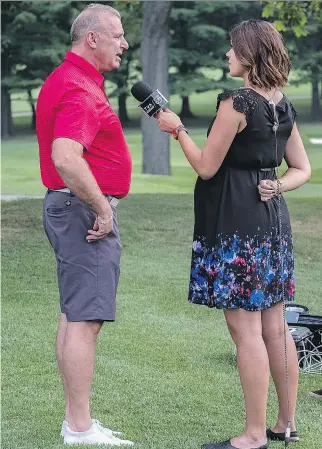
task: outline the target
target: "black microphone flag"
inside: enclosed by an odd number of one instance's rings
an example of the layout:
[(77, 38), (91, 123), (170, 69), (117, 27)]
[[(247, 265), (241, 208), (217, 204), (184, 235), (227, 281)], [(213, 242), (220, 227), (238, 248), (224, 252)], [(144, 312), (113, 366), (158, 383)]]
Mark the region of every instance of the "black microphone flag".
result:
[(131, 89), (132, 94), (137, 100), (141, 102), (139, 106), (142, 110), (149, 118), (153, 117), (164, 108), (168, 104), (168, 100), (161, 94), (159, 90), (153, 91), (151, 87), (147, 84), (140, 81), (134, 84)]

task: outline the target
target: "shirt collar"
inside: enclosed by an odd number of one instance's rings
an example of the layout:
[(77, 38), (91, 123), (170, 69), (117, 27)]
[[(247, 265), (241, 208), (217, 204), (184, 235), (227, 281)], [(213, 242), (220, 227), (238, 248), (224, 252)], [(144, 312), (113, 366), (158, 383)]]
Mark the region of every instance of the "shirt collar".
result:
[(81, 69), (85, 72), (101, 87), (102, 87), (104, 80), (104, 76), (91, 64), (85, 59), (71, 51), (69, 51), (66, 55), (64, 59), (64, 60), (69, 62), (75, 65)]

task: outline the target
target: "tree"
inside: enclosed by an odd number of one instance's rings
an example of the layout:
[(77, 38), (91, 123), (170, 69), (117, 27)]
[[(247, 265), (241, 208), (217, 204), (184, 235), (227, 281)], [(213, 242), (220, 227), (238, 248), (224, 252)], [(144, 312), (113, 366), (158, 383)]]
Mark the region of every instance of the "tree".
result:
[(121, 13), (123, 27), (125, 31), (125, 36), (129, 43), (129, 49), (123, 54), (122, 63), (119, 69), (105, 74), (105, 78), (116, 84), (116, 88), (109, 96), (118, 96), (118, 115), (123, 126), (125, 126), (130, 121), (127, 111), (126, 104), (126, 100), (129, 94), (129, 88), (128, 84), (135, 81), (136, 74), (140, 68), (139, 63), (140, 33), (142, 25), (143, 16), (142, 3), (136, 1), (132, 2), (116, 1), (113, 6)]
[[(143, 76), (143, 81), (149, 84), (154, 89), (159, 89), (165, 97), (169, 98), (168, 83), (168, 20), (171, 8), (171, 1), (144, 1), (143, 6), (143, 20), (141, 50), (141, 60)], [(160, 132), (158, 128), (155, 120), (150, 120), (142, 115), (141, 121), (143, 137), (143, 173), (170, 175), (170, 163), (169, 134)]]
[(318, 84), (322, 81), (322, 44), (321, 40), (322, 30), (322, 2), (319, 0), (315, 0), (300, 2), (274, 2), (271, 0), (266, 2), (263, 11), (263, 17), (274, 18), (274, 24), (279, 31), (297, 36), (293, 41), (294, 57), (295, 67), (300, 69), (302, 73), (302, 81), (310, 80), (312, 87), (311, 120), (315, 121), (320, 121), (322, 117), (321, 96), (322, 98), (322, 86)]
[(296, 37), (306, 36), (309, 31), (308, 26), (311, 20), (322, 23), (322, 4), (321, 0), (300, 1), (301, 2), (293, 1), (285, 1), (285, 2), (273, 0), (268, 0), (263, 2), (264, 6), (262, 14), (264, 18), (268, 18), (272, 17), (275, 18), (274, 24), (279, 31), (292, 31)]
[(15, 89), (26, 90), (33, 115), (32, 124), (35, 125), (35, 103), (31, 93), (31, 89), (39, 86), (55, 67), (59, 65), (67, 49), (69, 41), (68, 31), (71, 23), (72, 9), (70, 2), (15, 2), (4, 2), (2, 19), (3, 37), (1, 46), (2, 54), (2, 98), (6, 99), (2, 107), (2, 114), (5, 119), (2, 129), (2, 137), (6, 137), (13, 133), (10, 102), (10, 92)]
[[(258, 3), (240, 2), (197, 2), (186, 1), (173, 3), (169, 25), (171, 38), (169, 53), (170, 65), (175, 71), (170, 74), (170, 84), (171, 92), (175, 92), (182, 96), (182, 107), (180, 115), (183, 118), (192, 116), (189, 104), (189, 94), (203, 92), (217, 88), (222, 89), (232, 87), (236, 82), (227, 77), (228, 67), (225, 55), (228, 49), (228, 32), (231, 27), (242, 20), (250, 18), (259, 18), (261, 13), (261, 7)], [(205, 68), (211, 69), (207, 72), (214, 72), (216, 68), (221, 70), (221, 75), (215, 79), (205, 75)]]
[(322, 34), (322, 24), (310, 20), (306, 27), (309, 35), (298, 38), (293, 38), (293, 42), (294, 48), (293, 53), (293, 59), (295, 67), (300, 70), (301, 76), (300, 81), (306, 82), (305, 81), (310, 80), (311, 84), (312, 100), (311, 105), (311, 121), (321, 121), (322, 117), (321, 97), (322, 91), (320, 93), (320, 82), (322, 78), (322, 43), (320, 37)]
[[(84, 3), (79, 1), (67, 2), (27, 2), (4, 2), (2, 18), (3, 29), (2, 50), (2, 137), (13, 134), (11, 111), (10, 93), (16, 90), (25, 91), (32, 111), (32, 127), (35, 128), (35, 100), (32, 96), (32, 89), (38, 87), (55, 67), (59, 65), (70, 44), (69, 31), (73, 19), (85, 7)], [(138, 65), (139, 38), (142, 19), (142, 5), (138, 2), (104, 1), (99, 3), (108, 4), (117, 8), (121, 13), (125, 31), (128, 31), (128, 38), (131, 44), (129, 51), (124, 54), (121, 69), (105, 76), (117, 85), (113, 94), (118, 95), (119, 105), (119, 116), (123, 124), (127, 122), (126, 99), (128, 95), (128, 83), (131, 77), (132, 68)]]
[(181, 118), (186, 118), (193, 117), (190, 107), (189, 100), (189, 95), (196, 91), (201, 92), (212, 89), (212, 81), (199, 70), (204, 67), (215, 67), (215, 62), (210, 56), (209, 44), (212, 39), (218, 47), (225, 41), (226, 33), (222, 28), (200, 21), (199, 12), (203, 5), (193, 2), (174, 2), (171, 13), (170, 25), (170, 33), (171, 39), (169, 52), (170, 66), (177, 70), (170, 75), (170, 84), (171, 92), (176, 92), (182, 97), (182, 106), (180, 114)]
[(2, 33), (1, 46), (1, 79), (2, 77), (1, 86), (1, 137), (4, 138), (8, 137), (13, 134), (14, 130), (11, 111), (11, 102), (10, 89), (6, 82), (6, 80), (11, 74), (12, 69), (15, 64), (13, 54), (14, 48), (17, 52), (17, 43), (13, 41), (13, 37), (10, 31), (10, 25), (19, 11), (20, 13), (20, 7), (26, 6), (27, 2), (23, 2), (14, 4), (7, 2), (2, 3), (1, 20)]

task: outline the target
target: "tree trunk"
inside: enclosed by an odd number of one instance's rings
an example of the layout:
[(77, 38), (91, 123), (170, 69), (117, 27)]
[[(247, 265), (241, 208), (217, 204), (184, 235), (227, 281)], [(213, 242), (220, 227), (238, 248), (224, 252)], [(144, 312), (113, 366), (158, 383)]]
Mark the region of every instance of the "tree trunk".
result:
[(130, 120), (129, 116), (128, 116), (126, 103), (127, 95), (126, 91), (124, 90), (128, 80), (130, 64), (132, 59), (132, 54), (131, 52), (127, 55), (125, 68), (124, 72), (124, 76), (122, 76), (118, 77), (118, 81), (117, 84), (120, 94), (119, 92), (118, 99), (118, 116), (123, 126), (125, 126)]
[(126, 102), (127, 96), (125, 92), (122, 93), (118, 95), (118, 116), (123, 126), (127, 126), (126, 125), (130, 120), (127, 111)]
[(227, 79), (228, 71), (225, 69), (223, 69), (222, 78), (223, 81), (227, 81), (228, 77)]
[(189, 100), (189, 96), (182, 96), (182, 106), (180, 114), (180, 118), (193, 118), (194, 116), (192, 112), (191, 112)]
[(314, 74), (312, 74), (311, 82), (312, 86), (312, 96), (311, 113), (311, 117), (312, 121), (320, 121), (322, 118), (322, 110), (320, 101), (319, 88), (319, 81), (318, 77)]
[(11, 103), (10, 92), (6, 87), (2, 85), (1, 88), (1, 137), (5, 139), (14, 134), (14, 127), (12, 118), (11, 107)]
[[(141, 60), (143, 77), (143, 81), (149, 84), (153, 90), (157, 89), (167, 98), (169, 98), (168, 79), (168, 19), (171, 8), (171, 1), (144, 1), (143, 5), (144, 11), (141, 46)], [(161, 132), (158, 128), (156, 120), (147, 118), (142, 113), (141, 122), (141, 126), (143, 137), (143, 173), (171, 175), (170, 162), (170, 147), (169, 134)]]
[(32, 122), (31, 127), (33, 131), (36, 131), (36, 111), (35, 104), (33, 104), (31, 105), (32, 111)]
[(34, 132), (36, 129), (36, 112), (35, 103), (32, 97), (32, 93), (31, 89), (27, 89), (28, 99), (29, 104), (30, 104), (32, 112), (32, 119), (31, 128)]

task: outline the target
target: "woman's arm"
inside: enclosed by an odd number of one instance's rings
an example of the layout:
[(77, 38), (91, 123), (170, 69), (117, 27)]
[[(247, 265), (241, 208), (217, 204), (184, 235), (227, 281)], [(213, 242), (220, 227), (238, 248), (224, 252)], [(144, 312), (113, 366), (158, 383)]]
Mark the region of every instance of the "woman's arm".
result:
[(295, 122), (291, 135), (288, 140), (286, 145), (285, 158), (288, 168), (284, 175), (280, 179), (282, 192), (293, 190), (299, 187), (308, 181), (311, 176), (311, 168), (309, 160), (296, 124)]
[[(245, 122), (245, 115), (233, 109), (233, 102), (231, 97), (226, 100), (220, 102), (217, 115), (203, 150), (201, 150), (185, 132), (181, 131), (178, 136), (178, 140), (184, 152), (186, 157), (190, 164), (201, 178), (206, 180), (214, 176), (220, 167), (237, 132), (241, 124)], [(158, 114), (159, 127), (163, 131), (171, 133), (177, 127), (181, 124), (180, 119), (171, 110), (166, 110)]]
[[(286, 144), (285, 159), (288, 166), (288, 169), (280, 179), (278, 180), (280, 184), (279, 189), (280, 193), (296, 189), (308, 181), (311, 176), (311, 167), (300, 135), (296, 123), (293, 126), (292, 132)], [(271, 181), (263, 180), (258, 187), (262, 200), (266, 200), (271, 199), (278, 190), (277, 181)]]

